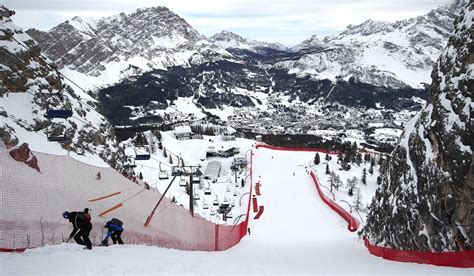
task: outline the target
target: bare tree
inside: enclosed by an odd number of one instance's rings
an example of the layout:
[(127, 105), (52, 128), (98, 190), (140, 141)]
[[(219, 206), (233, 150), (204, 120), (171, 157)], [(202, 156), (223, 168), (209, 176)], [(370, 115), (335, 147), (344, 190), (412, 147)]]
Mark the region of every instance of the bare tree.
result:
[(357, 177), (353, 176), (355, 177), (349, 178), (347, 180), (346, 187), (348, 190), (349, 197), (350, 195), (351, 197), (354, 193), (354, 190), (356, 190), (358, 189), (357, 184), (358, 186), (358, 181)]
[(329, 182), (330, 186), (331, 193), (333, 186), (337, 191), (342, 184), (342, 180), (341, 182), (339, 175), (333, 172), (331, 172), (330, 175), (328, 182)]
[(362, 195), (360, 191), (360, 189), (357, 189), (353, 203), (353, 208), (357, 211), (363, 211), (363, 208)]

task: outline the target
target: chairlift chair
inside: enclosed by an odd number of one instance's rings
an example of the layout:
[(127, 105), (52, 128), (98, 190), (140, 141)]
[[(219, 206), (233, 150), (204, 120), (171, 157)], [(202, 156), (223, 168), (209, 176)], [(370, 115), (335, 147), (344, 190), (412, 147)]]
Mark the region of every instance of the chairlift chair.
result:
[(178, 184), (182, 187), (186, 187), (187, 186), (187, 182), (185, 178), (181, 178), (180, 180), (180, 184)]
[(215, 211), (211, 208), (210, 216), (211, 214), (211, 216), (215, 216), (216, 215)]
[(48, 109), (44, 116), (45, 117), (49, 119), (56, 118), (66, 119), (72, 116), (73, 114), (72, 110), (68, 109)]
[(200, 200), (200, 198), (199, 193), (194, 192), (194, 200)]
[(219, 202), (216, 198), (213, 202), (213, 206), (219, 206)]
[(209, 187), (207, 187), (206, 189), (205, 187), (204, 194), (207, 195), (211, 195), (211, 191)]
[(159, 164), (159, 179), (161, 180), (165, 179), (169, 179), (169, 175), (167, 171), (161, 169), (161, 161)]
[(149, 147), (143, 146), (145, 147), (139, 147), (135, 149), (136, 157), (135, 155), (135, 160), (150, 160), (151, 156), (150, 157), (150, 152), (148, 148)]
[(229, 212), (226, 216), (227, 219), (232, 219), (233, 217), (231, 212)]
[(206, 201), (205, 201), (203, 205), (203, 209), (209, 209), (209, 206)]
[(167, 171), (160, 171), (159, 174), (159, 178), (160, 180), (169, 179), (169, 175)]

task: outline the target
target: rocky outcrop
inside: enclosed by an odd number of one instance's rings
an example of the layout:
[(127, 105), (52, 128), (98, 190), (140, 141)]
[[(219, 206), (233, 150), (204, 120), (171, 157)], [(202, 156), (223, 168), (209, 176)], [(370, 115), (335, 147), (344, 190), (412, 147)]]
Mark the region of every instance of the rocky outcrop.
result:
[(474, 142), (473, 108), (474, 76), (474, 43), (472, 35), (473, 5), (471, 0), (463, 9), (456, 21), (454, 30), (445, 49), (435, 65), (432, 74), (432, 95), (426, 107), (407, 125), (400, 142), (392, 154), (388, 169), (382, 176), (383, 180), (370, 207), (367, 222), (362, 232), (372, 243), (405, 250), (444, 251), (472, 249), (474, 242), (474, 162), (473, 158)]
[[(0, 117), (0, 139), (6, 141), (15, 140), (18, 148), (10, 152), (12, 157), (36, 168), (34, 156), (30, 156), (30, 149), (35, 150), (49, 148), (43, 144), (54, 143), (48, 140), (48, 136), (65, 134), (67, 140), (60, 142), (61, 148), (81, 154), (85, 152), (99, 156), (107, 163), (115, 168), (120, 168), (123, 159), (125, 159), (122, 152), (118, 151), (113, 129), (106, 119), (94, 110), (94, 102), (82, 100), (91, 98), (85, 93), (77, 93), (69, 86), (64, 83), (63, 77), (52, 62), (43, 56), (40, 48), (32, 38), (14, 24), (10, 17), (15, 13), (4, 6), (0, 6)], [(67, 110), (72, 112), (72, 116), (66, 119), (53, 119), (44, 117), (48, 110)]]
[(9, 151), (10, 156), (17, 161), (25, 163), (25, 164), (39, 172), (40, 172), (40, 169), (38, 165), (38, 161), (36, 157), (30, 150), (28, 146), (28, 144), (24, 143), (18, 147)]

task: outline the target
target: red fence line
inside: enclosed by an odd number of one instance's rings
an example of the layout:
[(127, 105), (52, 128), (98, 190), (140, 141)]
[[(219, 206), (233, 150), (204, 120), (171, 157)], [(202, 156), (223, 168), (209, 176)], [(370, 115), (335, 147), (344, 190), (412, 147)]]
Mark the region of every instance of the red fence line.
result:
[(265, 148), (273, 150), (292, 151), (311, 152), (318, 152), (330, 154), (336, 154), (340, 153), (337, 151), (333, 151), (325, 149), (317, 148), (291, 148), (281, 147), (264, 144), (257, 144), (256, 147), (256, 149), (261, 148)]
[(0, 248), (0, 252), (13, 253), (20, 253), (24, 252), (27, 248)]
[[(364, 236), (364, 243), (370, 254), (389, 260), (403, 262), (408, 262), (426, 264), (464, 268), (474, 268), (474, 250), (457, 251), (449, 252), (433, 252), (409, 250), (399, 250), (370, 244), (369, 240)], [(319, 194), (323, 201), (349, 223), (348, 228), (351, 232), (356, 231), (359, 225), (359, 221), (337, 204), (325, 196), (321, 190), (319, 184), (313, 171), (310, 174), (314, 182)], [(312, 151), (332, 153), (338, 153), (324, 150), (316, 149), (285, 148), (259, 144), (256, 148), (262, 147), (274, 150), (299, 151)]]
[(263, 214), (264, 210), (264, 206), (259, 206), (258, 212), (254, 218), (255, 220), (259, 219), (262, 214)]
[(315, 175), (313, 171), (311, 171), (310, 174), (317, 189), (319, 195), (323, 201), (324, 202), (340, 216), (345, 220), (348, 222), (348, 230), (352, 232), (357, 231), (357, 230), (359, 226), (360, 222), (344, 209), (325, 195), (324, 194), (321, 189)]
[(371, 254), (389, 260), (403, 262), (413, 262), (423, 264), (429, 264), (433, 265), (466, 268), (474, 268), (474, 250), (447, 252), (427, 252), (411, 250), (400, 250), (378, 246), (370, 244), (369, 240), (364, 236), (364, 243)]

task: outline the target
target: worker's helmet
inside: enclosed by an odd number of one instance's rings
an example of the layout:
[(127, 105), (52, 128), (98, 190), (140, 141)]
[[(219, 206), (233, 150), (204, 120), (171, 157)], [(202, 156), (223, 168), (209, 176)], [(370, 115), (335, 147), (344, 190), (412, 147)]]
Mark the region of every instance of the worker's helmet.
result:
[(66, 212), (63, 212), (62, 216), (64, 217), (62, 218), (69, 219), (69, 217), (70, 213), (68, 211), (64, 211)]

